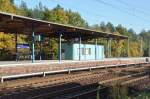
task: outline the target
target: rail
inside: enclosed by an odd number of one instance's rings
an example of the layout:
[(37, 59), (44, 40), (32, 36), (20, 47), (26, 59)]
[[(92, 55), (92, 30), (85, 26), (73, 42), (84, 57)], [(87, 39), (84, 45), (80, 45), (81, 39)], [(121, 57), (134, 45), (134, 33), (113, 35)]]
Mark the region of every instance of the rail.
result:
[(134, 82), (141, 80), (141, 81), (145, 79), (149, 79), (149, 76), (144, 76), (139, 78), (138, 78), (127, 81), (123, 82), (121, 85), (126, 85), (131, 83)]

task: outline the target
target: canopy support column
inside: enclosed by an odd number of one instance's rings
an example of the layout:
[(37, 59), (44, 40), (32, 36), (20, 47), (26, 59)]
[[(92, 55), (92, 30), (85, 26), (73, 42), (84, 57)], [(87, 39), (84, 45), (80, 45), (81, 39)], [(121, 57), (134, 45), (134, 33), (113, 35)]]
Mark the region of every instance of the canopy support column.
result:
[(50, 50), (49, 55), (49, 59), (51, 59), (51, 38), (49, 36), (49, 47), (50, 49), (49, 52)]
[(111, 56), (111, 46), (112, 38), (108, 38), (107, 43), (108, 43), (107, 47), (108, 53), (107, 51), (108, 55), (108, 58), (112, 57)]
[(148, 57), (150, 57), (150, 39), (148, 42), (148, 51), (149, 49), (148, 53)]
[(79, 62), (81, 59), (81, 37), (79, 37)]
[(110, 57), (112, 57), (111, 52), (111, 50), (112, 38), (110, 38)]
[(141, 43), (140, 47), (140, 51), (141, 55), (139, 56), (143, 57), (143, 40), (141, 38), (140, 42), (141, 40), (140, 44)]
[(107, 49), (106, 54), (107, 52), (107, 58), (109, 58), (109, 39), (107, 37)]
[(97, 39), (95, 39), (95, 60), (97, 60)]
[[(40, 38), (40, 62), (42, 59), (42, 42)], [(41, 39), (41, 34), (40, 37)]]
[(119, 51), (117, 51), (121, 48), (119, 48), (119, 44), (120, 40), (118, 39), (115, 41), (117, 42), (116, 47), (116, 54), (117, 52), (116, 57), (119, 58), (120, 56)]
[(59, 34), (59, 55), (58, 53), (59, 57), (59, 62), (61, 62), (62, 58), (62, 57), (61, 54), (62, 56), (61, 48), (62, 50), (61, 46), (61, 42), (62, 34)]
[(32, 63), (36, 62), (35, 61), (35, 38), (34, 40), (35, 36), (35, 31), (33, 25), (32, 28)]
[(18, 50), (17, 46), (18, 38), (18, 34), (16, 32), (15, 39), (15, 43), (16, 55), (16, 61), (18, 61)]
[(130, 50), (129, 45), (130, 41), (128, 37), (127, 42), (127, 55), (129, 58), (129, 48)]
[(110, 46), (109, 51), (109, 57), (111, 58), (112, 57), (111, 53), (111, 49), (112, 43), (111, 45), (112, 41), (112, 38), (109, 38), (110, 45), (109, 48)]

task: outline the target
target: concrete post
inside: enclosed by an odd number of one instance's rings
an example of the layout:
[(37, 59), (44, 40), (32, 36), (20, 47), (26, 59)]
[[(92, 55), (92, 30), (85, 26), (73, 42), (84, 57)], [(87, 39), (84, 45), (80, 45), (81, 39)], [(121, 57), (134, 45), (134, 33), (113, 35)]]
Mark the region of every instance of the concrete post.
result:
[(35, 40), (34, 39), (35, 35), (34, 31), (35, 32), (33, 25), (32, 27), (32, 63), (36, 62), (35, 61)]

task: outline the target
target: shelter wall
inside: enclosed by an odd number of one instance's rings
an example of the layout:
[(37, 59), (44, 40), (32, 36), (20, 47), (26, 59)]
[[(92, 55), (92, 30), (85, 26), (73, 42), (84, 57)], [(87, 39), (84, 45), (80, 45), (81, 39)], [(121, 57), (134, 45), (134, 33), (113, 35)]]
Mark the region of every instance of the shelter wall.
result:
[[(62, 49), (65, 50), (63, 54), (62, 52), (62, 55), (63, 59), (68, 60), (79, 60), (79, 56), (80, 58), (80, 60), (93, 60), (97, 59), (95, 60), (100, 60), (104, 59), (104, 46), (100, 45), (97, 45), (95, 48), (95, 45), (91, 44), (81, 44), (79, 48), (79, 44), (63, 43), (62, 45)], [(79, 53), (79, 49), (80, 47), (80, 51)], [(80, 57), (79, 55), (80, 53)]]

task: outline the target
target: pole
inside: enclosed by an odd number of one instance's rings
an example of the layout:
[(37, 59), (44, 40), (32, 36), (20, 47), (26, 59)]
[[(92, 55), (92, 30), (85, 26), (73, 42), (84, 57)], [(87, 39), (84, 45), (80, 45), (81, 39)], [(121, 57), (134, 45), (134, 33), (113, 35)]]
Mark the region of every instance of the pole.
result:
[(35, 61), (35, 40), (34, 39), (35, 35), (34, 31), (35, 33), (34, 28), (32, 25), (32, 63), (36, 62)]
[(40, 36), (40, 60), (42, 60), (42, 56), (41, 58), (42, 52), (42, 46), (41, 35)]
[(117, 46), (116, 49), (117, 55), (116, 55), (118, 59), (120, 57), (119, 52), (119, 39), (115, 42), (117, 42)]
[(95, 39), (95, 60), (97, 60), (97, 39)]
[(16, 32), (15, 39), (15, 43), (16, 47), (15, 45), (16, 51), (16, 61), (18, 61), (18, 50), (17, 46), (18, 38), (18, 34)]
[(100, 86), (98, 86), (97, 91), (96, 99), (100, 99)]
[(79, 37), (79, 62), (81, 59), (81, 37)]
[(150, 56), (150, 39), (149, 41), (149, 58)]
[(60, 63), (62, 59), (60, 58), (62, 58), (61, 53), (62, 55), (61, 50), (61, 40), (62, 34), (60, 34), (59, 37), (59, 61)]
[(109, 39), (107, 39), (107, 58), (109, 58)]
[(129, 48), (130, 50), (129, 45), (130, 42), (128, 37), (127, 44), (127, 55), (129, 58)]
[(140, 49), (141, 47), (140, 53), (141, 51), (141, 58), (143, 55), (143, 42), (141, 38), (141, 44)]
[(51, 40), (49, 36), (49, 48), (50, 48), (49, 52), (50, 50), (49, 55), (49, 59), (51, 59)]
[(111, 46), (112, 38), (109, 39), (110, 43), (110, 47), (109, 45), (110, 49), (109, 47), (110, 54), (110, 57), (112, 57), (111, 52)]

